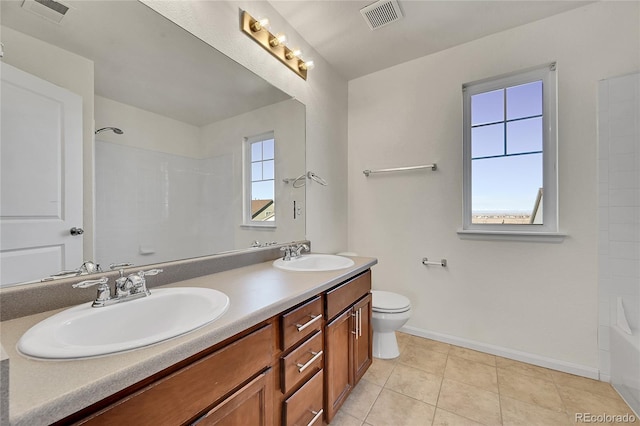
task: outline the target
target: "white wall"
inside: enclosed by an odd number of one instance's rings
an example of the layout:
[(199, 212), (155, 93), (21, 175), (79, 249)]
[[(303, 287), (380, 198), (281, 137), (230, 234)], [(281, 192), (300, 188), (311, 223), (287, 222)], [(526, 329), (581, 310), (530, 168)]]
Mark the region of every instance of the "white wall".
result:
[[(638, 2), (600, 2), (497, 34), (393, 67), (349, 82), (348, 130), (349, 150), (349, 250), (380, 258), (373, 277), (373, 288), (402, 292), (412, 300), (413, 313), (408, 325), (413, 332), (436, 336), (471, 346), (594, 377), (598, 374), (597, 175), (596, 89), (599, 79), (640, 69)], [(559, 109), (559, 172), (560, 226), (569, 236), (561, 243), (462, 240), (456, 233), (462, 221), (462, 84), (551, 62), (557, 60)], [(362, 169), (413, 165), (437, 162), (438, 170), (363, 177)], [(420, 261), (423, 257), (448, 259), (449, 267), (423, 266)]]
[[(201, 127), (192, 125), (96, 95), (95, 100), (96, 128), (115, 125), (125, 131), (121, 136), (108, 131), (96, 135), (96, 254), (95, 261), (103, 265), (125, 262), (141, 265), (197, 256), (251, 246), (253, 241), (282, 243), (304, 238), (304, 216), (293, 219), (293, 200), (304, 203), (304, 188), (293, 188), (281, 181), (284, 176), (298, 176), (304, 173), (305, 107), (297, 100), (287, 100)], [(276, 141), (276, 228), (242, 227), (243, 164), (242, 155), (243, 138), (273, 130)]]
[[(333, 252), (345, 250), (347, 243), (347, 84), (290, 26), (272, 7), (268, 2), (262, 1), (196, 1), (192, 2), (144, 0), (141, 1), (183, 27), (214, 47), (306, 105), (306, 168), (315, 172), (328, 182), (329, 186), (322, 186), (314, 182), (308, 183), (306, 189), (306, 237), (312, 241), (314, 251)], [(281, 31), (287, 34), (289, 40), (299, 45), (309, 58), (314, 58), (315, 68), (309, 71), (308, 80), (304, 81), (240, 31), (240, 9), (246, 10), (253, 16), (265, 16), (269, 18), (274, 31)]]
[[(263, 243), (276, 241), (282, 243), (301, 239), (305, 234), (305, 188), (293, 188), (291, 184), (283, 183), (283, 178), (299, 176), (304, 173), (305, 143), (305, 107), (297, 100), (287, 100), (202, 127), (202, 150), (205, 158), (214, 158), (225, 156), (229, 168), (233, 171), (231, 181), (225, 180), (224, 184), (230, 193), (228, 208), (223, 212), (228, 227), (234, 240), (233, 248), (250, 247), (254, 240)], [(275, 209), (276, 227), (243, 227), (243, 159), (243, 138), (274, 131), (275, 143), (276, 178), (275, 183)], [(293, 200), (297, 206), (302, 207), (302, 215), (293, 218)]]
[(200, 127), (135, 107), (100, 96), (95, 95), (95, 129), (106, 127), (117, 127), (125, 132), (121, 136), (110, 131), (102, 132), (95, 136), (95, 140), (101, 140), (143, 149), (193, 158), (201, 158), (201, 148)]

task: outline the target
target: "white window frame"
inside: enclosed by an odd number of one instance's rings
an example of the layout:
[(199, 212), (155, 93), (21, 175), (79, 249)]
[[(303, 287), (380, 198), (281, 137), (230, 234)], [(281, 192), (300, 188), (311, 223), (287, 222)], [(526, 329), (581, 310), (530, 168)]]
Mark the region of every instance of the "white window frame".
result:
[(275, 184), (277, 181), (277, 152), (274, 131), (269, 131), (254, 136), (244, 137), (243, 146), (243, 223), (242, 227), (276, 228), (278, 217), (277, 211), (273, 213), (276, 215), (273, 221), (255, 221), (252, 219), (251, 204), (252, 189), (251, 172), (251, 146), (253, 143), (272, 139), (274, 140), (274, 205), (276, 205), (277, 197), (277, 188)]
[[(551, 241), (561, 241), (565, 234), (559, 232), (558, 207), (557, 126), (557, 91), (556, 62), (544, 66), (463, 85), (463, 226), (457, 233), (463, 238), (476, 238), (530, 240), (538, 241), (545, 238)], [(474, 95), (524, 84), (542, 80), (543, 126), (543, 186), (544, 190), (543, 207), (543, 224), (482, 224), (472, 223), (472, 175), (471, 124), (471, 97)]]

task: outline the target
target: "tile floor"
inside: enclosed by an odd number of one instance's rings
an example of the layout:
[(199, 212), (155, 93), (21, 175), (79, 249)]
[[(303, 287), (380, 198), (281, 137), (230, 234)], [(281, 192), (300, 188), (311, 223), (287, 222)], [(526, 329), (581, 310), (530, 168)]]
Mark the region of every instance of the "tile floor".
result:
[[(330, 426), (394, 426), (491, 425), (555, 426), (585, 423), (576, 418), (576, 413), (633, 415), (632, 411), (609, 384), (499, 357), (398, 332), (398, 338), (401, 354), (399, 358), (392, 360), (375, 359), (372, 365), (333, 420)], [(597, 424), (623, 424), (601, 422)], [(633, 424), (640, 424), (637, 418)]]

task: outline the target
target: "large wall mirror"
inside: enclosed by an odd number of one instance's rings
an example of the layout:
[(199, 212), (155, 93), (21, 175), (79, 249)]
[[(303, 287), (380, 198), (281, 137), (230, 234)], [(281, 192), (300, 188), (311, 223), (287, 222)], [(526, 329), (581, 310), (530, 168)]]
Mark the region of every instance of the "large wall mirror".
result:
[(54, 2), (11, 0), (1, 2), (1, 40), (5, 48), (2, 63), (2, 184), (0, 214), (2, 237), (1, 286), (36, 281), (61, 271), (78, 268), (87, 259), (107, 270), (110, 264), (128, 262), (137, 266), (305, 239), (304, 209), (306, 188), (289, 183), (305, 172), (305, 106), (138, 1), (65, 1), (66, 11), (48, 9)]

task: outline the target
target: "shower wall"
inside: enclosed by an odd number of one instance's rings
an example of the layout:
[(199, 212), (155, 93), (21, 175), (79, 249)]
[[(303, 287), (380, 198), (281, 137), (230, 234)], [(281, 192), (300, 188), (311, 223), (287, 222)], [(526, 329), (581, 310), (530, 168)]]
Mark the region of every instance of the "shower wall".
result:
[[(640, 72), (600, 81), (598, 89), (599, 177), (599, 329), (598, 336), (601, 378), (610, 381), (636, 412), (640, 412), (640, 379), (637, 367), (640, 363), (640, 120)], [(624, 331), (627, 323), (632, 334)]]
[(129, 262), (139, 265), (161, 262), (174, 259), (200, 256), (204, 253), (215, 253), (232, 246), (234, 238), (231, 218), (224, 216), (225, 209), (211, 207), (232, 204), (233, 194), (226, 177), (230, 176), (231, 159), (223, 157), (200, 159), (153, 151), (97, 140), (96, 147), (96, 258), (101, 264)]

